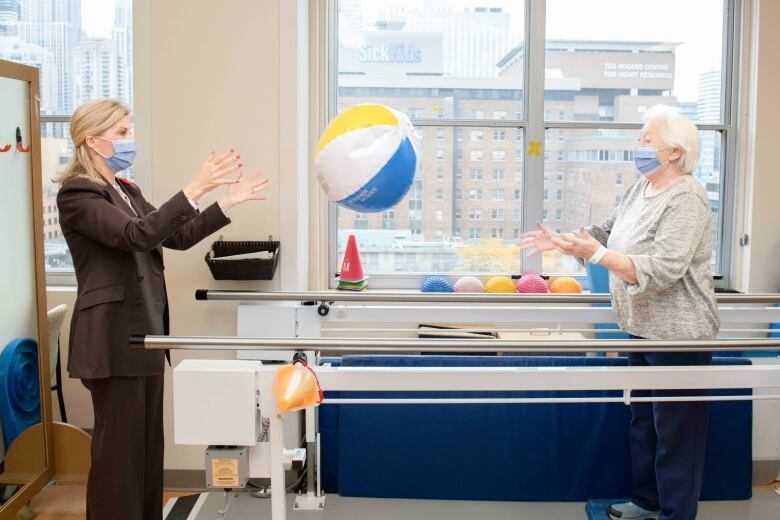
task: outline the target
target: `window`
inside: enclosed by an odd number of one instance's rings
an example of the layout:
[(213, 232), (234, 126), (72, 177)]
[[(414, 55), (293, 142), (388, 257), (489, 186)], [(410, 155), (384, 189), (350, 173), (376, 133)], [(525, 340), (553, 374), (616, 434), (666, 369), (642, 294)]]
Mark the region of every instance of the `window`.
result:
[(495, 201), (504, 201), (505, 199), (505, 191), (502, 189), (494, 189), (492, 192), (492, 200)]
[(512, 220), (515, 221), (520, 221), (521, 219), (521, 209), (519, 208), (514, 208), (512, 212)]
[[(119, 2), (103, 16), (84, 17), (83, 13), (95, 7), (91, 4), (53, 0), (42, 6), (32, 0), (0, 2), (0, 59), (12, 61), (35, 67), (40, 70), (40, 101), (43, 179), (44, 237), (44, 260), (48, 284), (75, 284), (72, 259), (60, 228), (56, 200), (58, 186), (50, 181), (59, 175), (73, 152), (68, 123), (62, 122), (62, 118), (69, 118), (75, 108), (85, 102), (98, 97), (113, 97), (132, 105), (133, 59), (131, 1)], [(128, 170), (122, 174), (134, 179), (134, 171)]]
[[(382, 103), (408, 115), (413, 107), (424, 111), (424, 118), (414, 122), (421, 135), (422, 184), (437, 183), (453, 194), (452, 222), (435, 224), (434, 210), (407, 218), (405, 209), (396, 216), (396, 234), (429, 244), (438, 231), (446, 229), (436, 253), (416, 254), (414, 272), (430, 272), (431, 266), (423, 257), (452, 254), (452, 261), (436, 260), (453, 272), (512, 272), (532, 270), (548, 274), (585, 274), (579, 263), (551, 252), (509, 264), (470, 261), (453, 250), (483, 247), (483, 240), (494, 236), (491, 226), (469, 224), (469, 204), (483, 203), (483, 191), (492, 202), (495, 187), (510, 180), (496, 173), (512, 160), (515, 184), (506, 185), (514, 218), (516, 208), (533, 207), (562, 230), (604, 221), (635, 177), (631, 155), (646, 109), (660, 103), (672, 104), (700, 126), (701, 161), (695, 174), (710, 196), (716, 242), (714, 252), (716, 274), (728, 274), (731, 266), (723, 265), (723, 222), (732, 222), (731, 205), (719, 201), (734, 200), (734, 122), (739, 120), (735, 83), (739, 78), (728, 57), (735, 54), (734, 31), (743, 0), (657, 1), (652, 14), (674, 11), (678, 15), (653, 23), (635, 14), (647, 8), (640, 0), (599, 0), (599, 10), (580, 0), (548, 0), (535, 4), (545, 8), (544, 14), (529, 8), (526, 0), (512, 0), (503, 11), (483, 16), (479, 0), (461, 0), (443, 16), (444, 1), (399, 0), (386, 7), (372, 0), (338, 1), (336, 49), (327, 49), (329, 56), (338, 51), (338, 71), (331, 75), (337, 106), (328, 106), (328, 117), (356, 103)], [(424, 34), (440, 33), (438, 60), (425, 51), (419, 62), (360, 62), (361, 46), (377, 47), (410, 43), (425, 50)], [(389, 237), (381, 265), (407, 265), (404, 260), (396, 261), (395, 237)], [(338, 237), (353, 223), (340, 208), (329, 236)], [(524, 135), (545, 136), (546, 146), (525, 142)], [(531, 227), (518, 221), (503, 231), (507, 238), (514, 229)], [(344, 250), (335, 248), (330, 263), (337, 263)], [(526, 68), (529, 55), (544, 68)], [(444, 150), (441, 161), (433, 161), (437, 150)], [(543, 41), (545, 46), (528, 46), (529, 41)], [(697, 31), (690, 31), (691, 19), (697, 20)], [(462, 204), (462, 221), (454, 215)], [(526, 78), (529, 72), (547, 76)], [(488, 172), (473, 175), (475, 167)], [(452, 248), (453, 235), (461, 242)], [(369, 217), (369, 227), (380, 225)], [(563, 197), (563, 182), (570, 186)], [(428, 193), (434, 201), (435, 186)], [(524, 92), (526, 86), (540, 91)]]
[(444, 150), (436, 150), (436, 160), (439, 161), (443, 161), (444, 159)]
[(482, 212), (481, 209), (476, 208), (472, 208), (469, 212), (469, 219), (472, 220), (481, 220), (482, 216)]
[(444, 220), (444, 214), (443, 210), (436, 210), (435, 213), (435, 220), (439, 222)]
[(474, 181), (478, 181), (483, 179), (483, 173), (482, 169), (471, 169), (470, 172), (470, 180)]
[(502, 208), (493, 208), (491, 212), (491, 216), (492, 220), (504, 220), (504, 209)]
[(443, 200), (444, 198), (444, 190), (442, 189), (437, 189), (436, 192), (436, 200)]
[(502, 181), (505, 179), (504, 170), (502, 169), (494, 169), (493, 172), (493, 180), (496, 181)]
[(491, 238), (503, 238), (503, 228), (492, 228), (491, 231)]
[(411, 120), (422, 118), (424, 117), (424, 109), (420, 108), (410, 108), (409, 111), (409, 116)]

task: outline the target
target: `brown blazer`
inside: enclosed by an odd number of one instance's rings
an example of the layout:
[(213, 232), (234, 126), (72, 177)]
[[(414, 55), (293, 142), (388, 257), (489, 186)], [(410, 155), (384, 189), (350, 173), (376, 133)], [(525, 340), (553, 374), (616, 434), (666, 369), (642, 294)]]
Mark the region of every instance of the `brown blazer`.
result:
[(146, 201), (137, 185), (129, 181), (119, 182), (120, 186), (128, 196), (137, 215), (127, 205), (111, 185), (102, 186), (83, 178), (75, 178), (65, 183), (58, 192), (57, 199), (61, 227), (73, 259), (78, 286), (77, 300), (71, 323), (68, 370), (72, 378), (103, 378), (113, 376), (142, 376), (164, 373), (164, 352), (131, 349), (128, 342), (131, 335), (157, 335), (169, 333), (167, 295), (165, 285), (162, 247), (179, 250), (186, 250), (230, 222), (216, 203), (201, 212), (196, 211), (181, 191), (157, 209)]

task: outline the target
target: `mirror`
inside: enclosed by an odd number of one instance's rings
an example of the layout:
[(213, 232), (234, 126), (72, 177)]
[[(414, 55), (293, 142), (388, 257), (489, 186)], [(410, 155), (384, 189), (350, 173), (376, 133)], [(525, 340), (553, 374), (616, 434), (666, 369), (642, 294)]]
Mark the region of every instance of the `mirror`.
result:
[(50, 420), (50, 399), (48, 371), (48, 350), (45, 284), (43, 268), (43, 240), (40, 159), (40, 138), (37, 101), (38, 83), (38, 69), (0, 61), (0, 243), (5, 252), (0, 257), (0, 273), (3, 296), (0, 300), (0, 432), (0, 512), (15, 514), (48, 479), (51, 458), (46, 441)]

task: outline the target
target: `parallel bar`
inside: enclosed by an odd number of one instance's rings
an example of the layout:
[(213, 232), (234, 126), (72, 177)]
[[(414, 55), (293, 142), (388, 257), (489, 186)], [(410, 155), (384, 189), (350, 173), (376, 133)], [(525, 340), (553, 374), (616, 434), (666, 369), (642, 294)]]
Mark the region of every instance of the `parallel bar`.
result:
[[(609, 294), (602, 293), (594, 294), (542, 294), (430, 293), (369, 291), (361, 292), (328, 291), (280, 292), (269, 292), (245, 290), (201, 290), (196, 291), (195, 299), (214, 301), (289, 301), (312, 302), (357, 302), (438, 303), (536, 303), (540, 304), (557, 303), (575, 303), (582, 304), (611, 302)], [(780, 293), (733, 294), (729, 293), (719, 293), (716, 300), (720, 303), (739, 304), (754, 303), (772, 304), (780, 302)]]
[(374, 338), (266, 338), (221, 337), (132, 336), (129, 343), (134, 347), (152, 350), (166, 349), (201, 350), (316, 350), (320, 352), (472, 352), (528, 352), (532, 351), (551, 352), (643, 352), (704, 351), (739, 351), (780, 350), (780, 338), (739, 339), (733, 340), (693, 340), (681, 341), (637, 340), (593, 340), (589, 339), (567, 340), (481, 340)]
[(633, 402), (691, 402), (695, 401), (706, 402), (770, 400), (780, 400), (780, 395), (735, 395), (733, 396), (680, 396), (658, 397), (632, 397), (627, 401), (621, 397), (543, 398), (477, 398), (451, 399), (447, 398), (411, 399), (358, 399), (340, 398), (324, 399), (323, 404), (356, 405), (417, 405), (421, 404), (450, 405), (495, 404), (571, 404), (594, 403), (620, 403), (629, 404)]
[(453, 390), (462, 391), (624, 391), (623, 401), (630, 400), (628, 392), (632, 390), (668, 390), (780, 388), (780, 365), (734, 366), (566, 367), (341, 367), (321, 366), (316, 368), (317, 376), (324, 391), (410, 391), (431, 392)]

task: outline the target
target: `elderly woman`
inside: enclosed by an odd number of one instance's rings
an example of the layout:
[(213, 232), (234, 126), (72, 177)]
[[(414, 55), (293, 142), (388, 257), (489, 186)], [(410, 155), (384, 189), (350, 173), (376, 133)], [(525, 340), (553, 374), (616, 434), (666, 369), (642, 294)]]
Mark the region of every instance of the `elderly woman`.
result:
[[(628, 190), (619, 206), (606, 221), (575, 233), (556, 234), (538, 223), (539, 231), (525, 233), (520, 243), (521, 249), (530, 249), (532, 254), (556, 249), (581, 260), (600, 264), (610, 271), (610, 291), (614, 311), (622, 328), (634, 337), (661, 340), (711, 339), (717, 335), (719, 321), (710, 262), (712, 247), (712, 219), (706, 192), (693, 176), (699, 156), (698, 132), (694, 124), (668, 107), (658, 106), (648, 112), (634, 156), (635, 166), (641, 176)], [(631, 403), (632, 417), (630, 432), (633, 473), (633, 492), (630, 502), (610, 506), (608, 513), (613, 520), (692, 520), (696, 517), (703, 470), (707, 423), (707, 406), (705, 402)], [(633, 366), (707, 365), (711, 360), (711, 353), (700, 352), (630, 353), (628, 362)], [(672, 392), (651, 391), (652, 396), (668, 395)]]

